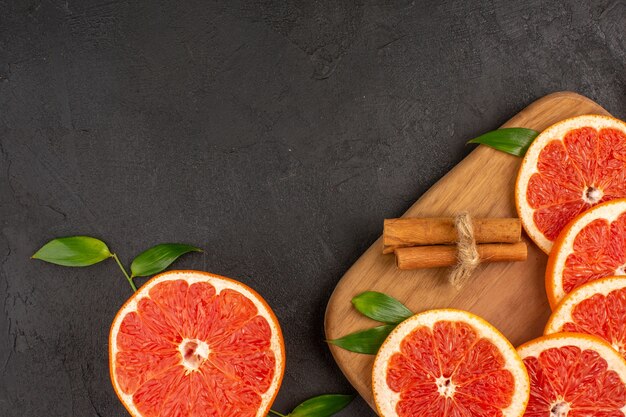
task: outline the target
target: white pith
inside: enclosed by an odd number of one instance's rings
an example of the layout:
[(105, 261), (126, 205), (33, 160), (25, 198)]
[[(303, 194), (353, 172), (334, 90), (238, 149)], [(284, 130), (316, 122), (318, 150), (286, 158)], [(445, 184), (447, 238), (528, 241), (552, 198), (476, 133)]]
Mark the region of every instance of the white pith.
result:
[[(585, 335), (578, 335), (574, 333), (562, 333), (536, 339), (526, 343), (518, 348), (519, 355), (523, 359), (530, 357), (538, 357), (540, 353), (548, 349), (555, 348), (561, 348), (567, 346), (575, 346), (583, 350), (591, 350), (596, 352), (607, 362), (608, 370), (616, 371), (622, 383), (626, 384), (626, 362), (619, 353), (612, 348), (605, 342), (598, 338)], [(626, 405), (619, 410), (626, 414)]]
[(581, 199), (586, 202), (590, 204), (596, 204), (601, 200), (604, 195), (604, 191), (601, 189), (594, 186), (596, 185), (591, 185), (583, 190)]
[[(204, 273), (195, 273), (191, 271), (169, 271), (141, 286), (133, 297), (120, 311), (111, 327), (109, 360), (111, 373), (115, 374), (115, 358), (118, 351), (117, 344), (117, 336), (122, 321), (127, 314), (137, 310), (138, 302), (143, 298), (147, 297), (151, 288), (160, 283), (175, 280), (184, 280), (190, 285), (199, 282), (205, 282), (211, 284), (215, 289), (217, 294), (226, 289), (237, 291), (253, 302), (257, 309), (257, 314), (265, 318), (271, 330), (270, 348), (275, 353), (276, 366), (272, 382), (268, 391), (261, 395), (262, 401), (256, 417), (264, 417), (266, 409), (268, 409), (275, 393), (280, 387), (283, 366), (282, 362), (284, 354), (283, 352), (282, 333), (276, 325), (273, 313), (269, 312), (263, 303), (259, 300), (258, 295), (254, 294), (246, 287), (236, 282), (224, 279)], [(116, 379), (112, 377), (112, 381), (116, 386), (116, 392), (133, 417), (143, 417), (135, 406), (131, 395), (123, 392)], [(204, 347), (200, 347), (200, 354), (210, 355), (208, 351), (204, 352)], [(186, 367), (181, 354), (181, 365)], [(206, 343), (206, 349), (211, 349)]]
[[(606, 296), (613, 291), (626, 288), (626, 277), (609, 277), (588, 283), (576, 289), (566, 296), (552, 314), (545, 328), (544, 334), (551, 334), (561, 332), (565, 324), (569, 322), (574, 322), (572, 315), (573, 309), (581, 302), (597, 294)], [(619, 351), (623, 350), (625, 346), (621, 346), (615, 343), (611, 343), (613, 348)]]
[[(517, 181), (517, 200), (518, 214), (527, 233), (540, 248), (546, 253), (550, 253), (553, 242), (546, 238), (543, 234), (535, 225), (533, 218), (534, 209), (531, 208), (527, 200), (527, 190), (529, 181), (532, 175), (538, 172), (537, 164), (539, 155), (545, 145), (554, 140), (562, 141), (566, 133), (571, 130), (583, 127), (589, 127), (599, 130), (608, 128), (620, 130), (626, 133), (626, 123), (612, 117), (596, 115), (584, 115), (562, 121), (551, 126), (546, 129), (538, 135), (529, 148), (521, 164)], [(591, 186), (594, 184), (587, 184)]]
[[(187, 373), (195, 371), (199, 369), (202, 364), (202, 362), (208, 358), (210, 351), (209, 345), (205, 341), (197, 339), (189, 339), (185, 338), (179, 345), (178, 350), (182, 357), (182, 365), (186, 368)], [(202, 361), (199, 363), (195, 363), (192, 361), (185, 358), (185, 353), (186, 345), (191, 342), (194, 342), (198, 345), (195, 349), (193, 354), (198, 356)]]
[(553, 293), (556, 300), (560, 302), (566, 295), (562, 285), (562, 276), (567, 258), (573, 251), (574, 242), (576, 237), (585, 226), (597, 219), (605, 219), (610, 223), (616, 220), (622, 214), (626, 211), (626, 199), (616, 199), (591, 208), (575, 221), (571, 223), (562, 230), (563, 241), (558, 251), (551, 254), (554, 260), (554, 265), (550, 279), (553, 284)]
[[(400, 351), (400, 342), (417, 327), (425, 326), (432, 329), (435, 322), (444, 321), (462, 322), (470, 325), (476, 332), (479, 338), (485, 338), (495, 345), (505, 359), (505, 368), (513, 374), (516, 384), (511, 406), (502, 410), (503, 417), (518, 417), (523, 414), (529, 395), (529, 379), (524, 367), (515, 349), (497, 329), (475, 315), (464, 311), (448, 309), (433, 310), (418, 314), (404, 321), (393, 330), (381, 347), (377, 355), (374, 363), (372, 384), (375, 402), (382, 417), (397, 417), (396, 406), (400, 398), (400, 393), (393, 392), (388, 386), (386, 380), (389, 361), (394, 354)], [(437, 385), (441, 396), (453, 396), (456, 388), (453, 384), (445, 386), (446, 378), (442, 375), (432, 382)]]
[(566, 402), (563, 398), (560, 397), (550, 405), (550, 417), (567, 417), (571, 407), (570, 403)]
[(442, 375), (435, 380), (437, 387), (438, 393), (443, 396), (447, 398), (453, 398), (456, 391), (456, 385), (452, 382), (450, 378), (447, 378)]

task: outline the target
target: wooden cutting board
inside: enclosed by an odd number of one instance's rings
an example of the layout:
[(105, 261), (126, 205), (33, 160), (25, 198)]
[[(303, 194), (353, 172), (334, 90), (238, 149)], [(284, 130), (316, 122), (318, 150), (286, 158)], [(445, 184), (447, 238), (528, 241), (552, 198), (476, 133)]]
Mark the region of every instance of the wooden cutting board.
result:
[[(458, 292), (447, 283), (448, 268), (411, 271), (401, 271), (396, 268), (393, 255), (382, 255), (382, 244), (380, 238), (362, 255), (340, 280), (328, 303), (325, 319), (326, 337), (334, 339), (356, 331), (381, 325), (359, 314), (351, 305), (351, 299), (363, 291), (379, 291), (397, 298), (415, 312), (436, 308), (457, 308), (467, 310), (485, 318), (499, 329), (516, 346), (541, 334), (550, 312), (544, 288), (544, 274), (547, 256), (524, 236), (529, 245), (527, 262), (482, 264), (469, 283)], [(475, 217), (517, 217), (514, 200), (514, 184), (521, 159), (480, 145), (431, 188), (405, 213), (403, 217), (434, 217), (451, 216), (466, 209)], [(525, 127), (540, 131), (552, 124), (569, 117), (585, 114), (609, 114), (601, 106), (586, 97), (570, 92), (558, 92), (537, 100), (509, 120), (503, 127)], [(365, 400), (373, 407), (371, 391), (371, 373), (374, 357), (350, 352), (330, 344), (331, 352), (344, 374)], [(381, 212), (380, 226), (382, 231), (383, 216)], [(460, 144), (470, 138), (459, 138)]]

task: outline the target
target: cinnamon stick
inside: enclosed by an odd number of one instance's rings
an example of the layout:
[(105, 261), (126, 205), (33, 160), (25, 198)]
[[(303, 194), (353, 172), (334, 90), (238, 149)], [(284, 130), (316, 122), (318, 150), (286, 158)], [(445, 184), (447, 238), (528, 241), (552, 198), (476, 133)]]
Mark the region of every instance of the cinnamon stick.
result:
[[(420, 246), (400, 248), (395, 248), (396, 261), (397, 267), (402, 270), (451, 266), (457, 264), (457, 250), (456, 246)], [(477, 248), (481, 263), (512, 261), (524, 261), (527, 257), (527, 247), (525, 242), (518, 242), (516, 243), (478, 244)]]
[[(457, 233), (453, 218), (401, 218), (399, 219), (385, 219), (383, 235), (383, 253), (392, 253), (396, 248), (427, 245), (454, 244), (457, 240)], [(521, 221), (517, 218), (485, 218), (472, 220), (475, 241), (478, 243), (510, 243), (521, 242)]]

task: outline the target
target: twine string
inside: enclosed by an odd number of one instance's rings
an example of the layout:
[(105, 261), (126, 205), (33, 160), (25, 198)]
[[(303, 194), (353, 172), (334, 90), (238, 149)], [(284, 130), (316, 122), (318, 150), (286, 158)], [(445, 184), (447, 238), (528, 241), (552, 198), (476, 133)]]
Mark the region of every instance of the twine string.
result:
[(475, 270), (480, 265), (480, 260), (475, 239), (471, 215), (467, 212), (461, 212), (455, 216), (455, 225), (457, 232), (457, 264), (450, 273), (448, 278), (451, 285), (458, 289), (464, 285)]

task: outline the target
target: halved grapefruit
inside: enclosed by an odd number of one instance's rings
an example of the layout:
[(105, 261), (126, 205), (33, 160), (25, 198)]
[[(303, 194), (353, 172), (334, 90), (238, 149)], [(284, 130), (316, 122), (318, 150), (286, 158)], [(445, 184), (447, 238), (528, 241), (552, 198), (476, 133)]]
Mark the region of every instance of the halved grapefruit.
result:
[(140, 288), (124, 305), (117, 314), (112, 324), (109, 341), (110, 371), (113, 386), (119, 398), (133, 417), (172, 417), (176, 416), (213, 417), (260, 417), (266, 415), (278, 391), (284, 371), (284, 346), (280, 327), (271, 309), (258, 294), (248, 287), (234, 280), (198, 271), (170, 271), (154, 277)]
[(590, 335), (574, 333), (560, 333), (539, 338), (522, 345), (518, 349), (530, 376), (531, 385), (530, 398), (524, 417), (623, 417), (626, 413), (626, 361), (609, 345), (600, 339)]
[(601, 338), (606, 341), (626, 359), (626, 277), (608, 277), (591, 282), (579, 287), (567, 295), (552, 314), (543, 333), (550, 334), (561, 332), (574, 332), (590, 334)]
[(465, 311), (443, 309), (427, 311), (410, 317), (395, 328), (382, 345), (376, 357), (373, 369), (373, 395), (379, 414), (383, 417), (412, 417), (417, 416), (440, 417), (490, 417), (494, 416), (515, 417), (522, 416), (529, 397), (529, 379), (524, 367), (514, 348), (498, 330), (481, 318)]
[(564, 120), (549, 127), (539, 134), (530, 146), (522, 162), (516, 184), (515, 195), (518, 214), (528, 235), (545, 252), (549, 254), (553, 243), (564, 226), (575, 217), (592, 206), (617, 198), (626, 197), (626, 123), (612, 117), (597, 115), (585, 115)]
[(578, 216), (564, 228), (555, 242), (547, 263), (546, 274), (546, 289), (549, 301), (553, 309), (569, 293), (576, 288), (588, 282), (608, 276), (625, 275), (626, 261), (626, 199), (617, 199), (596, 206)]

